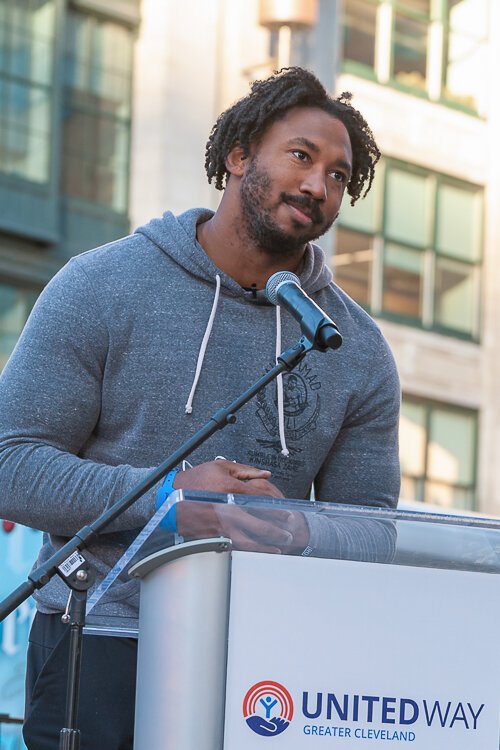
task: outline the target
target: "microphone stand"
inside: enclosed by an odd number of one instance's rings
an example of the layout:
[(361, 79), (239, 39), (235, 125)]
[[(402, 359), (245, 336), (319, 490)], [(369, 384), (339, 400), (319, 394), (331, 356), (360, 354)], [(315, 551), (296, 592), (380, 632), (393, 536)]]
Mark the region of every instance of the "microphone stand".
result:
[(46, 585), (55, 574), (59, 575), (71, 590), (67, 608), (62, 618), (64, 623), (70, 623), (68, 683), (65, 719), (66, 725), (60, 732), (59, 750), (80, 750), (80, 732), (77, 728), (82, 642), (87, 596), (87, 592), (95, 578), (87, 561), (79, 552), (88, 546), (104, 528), (118, 517), (184, 459), (218, 430), (236, 422), (236, 412), (279, 375), (286, 371), (290, 371), (312, 350), (326, 351), (329, 345), (324, 343), (322, 330), (319, 324), (312, 336), (310, 330), (294, 345), (279, 355), (275, 366), (226, 407), (215, 412), (207, 423), (157, 467), (148, 474), (146, 478), (104, 512), (92, 523), (83, 527), (59, 550), (29, 575), (28, 580), (20, 585), (0, 603), (0, 623), (36, 590)]

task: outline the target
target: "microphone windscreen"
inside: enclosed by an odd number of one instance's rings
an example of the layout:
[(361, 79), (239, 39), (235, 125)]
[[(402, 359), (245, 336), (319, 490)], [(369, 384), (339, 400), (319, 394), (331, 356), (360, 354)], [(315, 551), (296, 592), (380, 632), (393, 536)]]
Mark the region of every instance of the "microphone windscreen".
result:
[(275, 273), (268, 279), (265, 290), (267, 298), (272, 304), (277, 305), (279, 304), (277, 293), (278, 287), (284, 282), (290, 282), (294, 283), (301, 288), (300, 279), (293, 273), (289, 271), (279, 271)]

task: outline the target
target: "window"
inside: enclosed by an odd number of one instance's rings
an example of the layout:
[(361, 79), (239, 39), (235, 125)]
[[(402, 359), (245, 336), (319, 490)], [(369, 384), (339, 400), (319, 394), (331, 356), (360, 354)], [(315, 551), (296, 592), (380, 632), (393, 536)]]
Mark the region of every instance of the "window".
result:
[(425, 90), (429, 55), (428, 50), (428, 39), (430, 24), (430, 0), (408, 0), (404, 2), (396, 2), (393, 6), (392, 51), (392, 64), (391, 77), (398, 82), (411, 88)]
[(65, 87), (62, 174), (63, 190), (67, 195), (100, 204), (120, 212), (126, 212), (128, 200), (128, 183), (133, 32), (123, 26), (70, 10), (68, 17), (65, 57)]
[(337, 245), (339, 249), (335, 256), (335, 262), (336, 280), (349, 295), (366, 308), (370, 307), (373, 254), (373, 239), (372, 235), (351, 231), (339, 226), (337, 233)]
[(483, 114), (488, 22), (488, 0), (343, 0), (343, 50), (344, 68), (348, 71), (374, 78), (384, 84), (388, 83), (427, 96), (432, 100), (455, 104), (471, 111)]
[(55, 19), (55, 0), (1, 0), (0, 5), (0, 172), (20, 177), (36, 183), (48, 183), (50, 159), (52, 77)]
[(471, 510), (475, 508), (476, 458), (477, 444), (477, 415), (475, 411), (452, 407), (403, 396), (400, 429), (400, 453), (402, 476), (401, 498), (426, 502), (446, 508), (454, 508)]
[(343, 53), (346, 60), (354, 61), (369, 69), (375, 69), (375, 46), (377, 9), (376, 4), (370, 0), (348, 0), (344, 5), (344, 16), (343, 20), (344, 40)]
[(38, 295), (40, 290), (18, 287), (4, 282), (0, 282), (0, 371), (4, 367), (15, 345)]
[(485, 73), (487, 66), (485, 41), (487, 38), (489, 22), (487, 0), (450, 0), (447, 4), (444, 29), (443, 96), (446, 100), (458, 103), (468, 108), (481, 111), (486, 78)]
[(386, 160), (366, 199), (352, 207), (346, 202), (340, 214), (333, 262), (336, 281), (350, 295), (373, 314), (409, 324), (473, 340), (479, 339), (479, 320), (483, 193), (479, 187), (392, 160)]
[(384, 255), (382, 308), (386, 313), (404, 316), (417, 321), (422, 317), (423, 263), (423, 255), (405, 247), (391, 244), (387, 244)]

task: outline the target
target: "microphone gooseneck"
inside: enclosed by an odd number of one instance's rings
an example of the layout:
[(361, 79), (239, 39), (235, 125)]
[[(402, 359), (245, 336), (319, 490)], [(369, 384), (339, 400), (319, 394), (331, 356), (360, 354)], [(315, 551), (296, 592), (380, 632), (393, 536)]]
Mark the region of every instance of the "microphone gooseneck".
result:
[(329, 348), (336, 349), (342, 345), (342, 337), (336, 325), (316, 303), (305, 293), (301, 287), (299, 278), (293, 273), (288, 271), (278, 271), (270, 277), (266, 285), (266, 295), (271, 304), (283, 306), (299, 322), (303, 335), (317, 348), (323, 351)]

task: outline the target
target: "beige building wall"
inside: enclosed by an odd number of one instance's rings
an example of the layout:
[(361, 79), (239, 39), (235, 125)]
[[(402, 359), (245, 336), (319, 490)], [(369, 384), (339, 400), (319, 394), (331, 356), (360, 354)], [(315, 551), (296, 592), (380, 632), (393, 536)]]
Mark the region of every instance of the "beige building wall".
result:
[(168, 210), (177, 213), (191, 206), (209, 204), (212, 199), (203, 176), (204, 145), (207, 137), (207, 127), (216, 110), (219, 16), (217, 2), (200, 3), (195, 0), (185, 0), (181, 3), (174, 3), (167, 0), (142, 0), (142, 20), (136, 50), (134, 109), (132, 141), (132, 168), (130, 214), (133, 227)]
[[(478, 511), (500, 515), (500, 153), (497, 146), (500, 132), (500, 103), (496, 71), (500, 71), (500, 2), (492, 3), (491, 38), (488, 79), (480, 82), (486, 93), (487, 119), (475, 118), (452, 109), (349, 75), (338, 76), (337, 91), (352, 90), (355, 104), (370, 123), (383, 154), (486, 186), (486, 195), (481, 343), (477, 344), (384, 321), (379, 322), (395, 353), (404, 393), (479, 410)], [(269, 33), (258, 25), (258, 0), (186, 0), (181, 4), (166, 0), (143, 0), (142, 21), (137, 56), (131, 209), (134, 226), (167, 209), (178, 212), (195, 205), (217, 206), (219, 194), (207, 184), (203, 168), (205, 143), (218, 113), (248, 90), (248, 80), (266, 75), (272, 68), (269, 59)], [(326, 250), (332, 245), (329, 238), (320, 243)], [(332, 27), (332, 41), (338, 32)]]
[(142, 0), (142, 21), (136, 51), (133, 139), (132, 144), (131, 218), (134, 227), (168, 209), (177, 213), (194, 206), (217, 207), (220, 193), (208, 185), (204, 170), (205, 146), (212, 127), (221, 111), (247, 92), (249, 80), (269, 74), (271, 68), (268, 63), (269, 33), (257, 24), (258, 9), (255, 0), (236, 2), (232, 0), (185, 0), (181, 3), (170, 0)]

